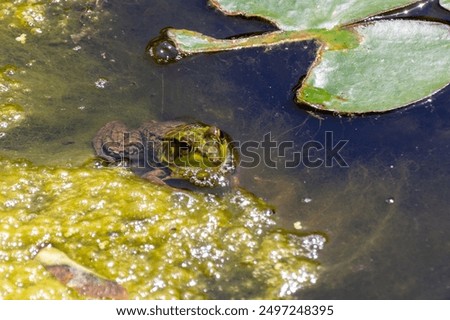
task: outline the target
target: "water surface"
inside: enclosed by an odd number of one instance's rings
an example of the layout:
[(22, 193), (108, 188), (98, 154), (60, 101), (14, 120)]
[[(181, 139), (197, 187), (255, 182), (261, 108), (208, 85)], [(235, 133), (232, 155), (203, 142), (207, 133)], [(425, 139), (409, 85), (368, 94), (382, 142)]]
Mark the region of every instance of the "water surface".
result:
[[(429, 99), (393, 112), (355, 117), (342, 117), (331, 114), (312, 115), (306, 107), (293, 103), (294, 88), (314, 59), (317, 46), (313, 41), (277, 47), (267, 50), (261, 48), (189, 57), (177, 63), (164, 66), (156, 64), (145, 56), (144, 49), (148, 41), (168, 26), (194, 30), (220, 38), (247, 33), (272, 30), (272, 26), (261, 21), (227, 17), (207, 6), (204, 0), (140, 1), (104, 2), (99, 17), (101, 24), (86, 20), (86, 35), (68, 42), (66, 36), (56, 40), (49, 36), (29, 37), (26, 45), (32, 47), (32, 55), (22, 50), (14, 58), (18, 66), (29, 65), (15, 76), (22, 91), (19, 101), (28, 116), (21, 126), (11, 130), (0, 140), (3, 155), (14, 158), (24, 157), (38, 164), (78, 166), (92, 157), (90, 141), (98, 129), (108, 121), (120, 119), (131, 125), (138, 125), (145, 119), (162, 120), (192, 118), (217, 125), (239, 141), (261, 141), (268, 132), (276, 142), (292, 141), (295, 147), (290, 152), (298, 151), (304, 143), (312, 140), (324, 142), (326, 132), (333, 132), (333, 140), (348, 140), (342, 154), (349, 167), (285, 168), (280, 158), (276, 169), (261, 165), (239, 171), (241, 185), (275, 206), (279, 225), (292, 230), (295, 222), (301, 222), (302, 231), (310, 232), (317, 231), (328, 235), (329, 241), (321, 255), (322, 273), (316, 286), (298, 292), (297, 298), (450, 299), (450, 252), (448, 208), (450, 116), (449, 111), (450, 91), (448, 87)], [(433, 16), (448, 22), (450, 17), (430, 6), (413, 14)], [(1, 37), (15, 49), (18, 45), (9, 34)], [(8, 63), (11, 52), (0, 59), (0, 64)]]

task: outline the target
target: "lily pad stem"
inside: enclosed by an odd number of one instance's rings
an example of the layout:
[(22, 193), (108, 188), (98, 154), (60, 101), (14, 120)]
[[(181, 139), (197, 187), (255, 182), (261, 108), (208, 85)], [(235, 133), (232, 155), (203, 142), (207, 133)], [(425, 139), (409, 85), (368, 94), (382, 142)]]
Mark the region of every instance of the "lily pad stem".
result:
[(346, 29), (338, 29), (328, 30), (324, 29), (293, 31), (276, 31), (248, 37), (229, 39), (218, 39), (193, 31), (181, 29), (173, 29), (170, 28), (166, 30), (167, 37), (175, 44), (180, 54), (187, 55), (198, 53), (215, 52), (248, 48), (273, 46), (288, 43), (316, 39), (325, 44), (331, 49), (347, 49), (355, 47), (359, 44), (359, 40), (356, 34)]

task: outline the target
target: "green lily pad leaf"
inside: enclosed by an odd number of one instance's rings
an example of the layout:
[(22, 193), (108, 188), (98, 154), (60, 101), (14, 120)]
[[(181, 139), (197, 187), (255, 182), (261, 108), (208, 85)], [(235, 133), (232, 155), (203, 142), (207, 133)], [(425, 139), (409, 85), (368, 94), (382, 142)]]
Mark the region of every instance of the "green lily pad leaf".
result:
[(448, 10), (450, 10), (450, 0), (440, 0), (440, 2), (441, 6), (442, 6)]
[[(228, 15), (241, 15), (249, 17), (258, 17), (266, 19), (276, 25), (281, 30), (256, 36), (223, 40), (217, 39), (194, 31), (171, 28), (164, 30), (162, 36), (151, 41), (146, 50), (158, 63), (165, 63), (177, 61), (183, 56), (202, 52), (211, 52), (261, 46), (271, 46), (283, 43), (316, 39), (326, 42), (333, 49), (341, 49), (354, 46), (357, 41), (353, 35), (346, 35), (338, 29), (342, 26), (360, 21), (371, 16), (415, 3), (418, 0), (375, 0), (368, 2), (357, 0), (263, 0), (209, 0), (214, 7)], [(342, 42), (343, 34), (346, 39)]]
[(446, 86), (450, 81), (450, 26), (432, 22), (413, 20), (382, 20), (371, 23), (356, 25), (351, 28), (362, 36), (360, 46), (347, 50), (328, 50), (325, 46), (320, 50), (317, 60), (305, 79), (302, 86), (297, 93), (297, 100), (308, 104), (320, 109), (348, 113), (382, 112), (405, 106), (429, 96)]
[(340, 25), (350, 24), (378, 14), (415, 3), (418, 0), (374, 0), (370, 1), (352, 0), (242, 0), (210, 0), (211, 4), (218, 9), (228, 15), (242, 15), (250, 17), (260, 17), (268, 20), (275, 24), (280, 30), (300, 30), (320, 28), (330, 29)]
[[(321, 109), (344, 113), (382, 112), (399, 108), (426, 98), (447, 85), (450, 81), (450, 37), (449, 26), (433, 22), (414, 20), (380, 20), (372, 22), (364, 22), (365, 18), (387, 11), (413, 4), (418, 1), (397, 0), (376, 0), (369, 2), (354, 0), (266, 0), (262, 1), (250, 0), (209, 0), (212, 5), (226, 14), (263, 18), (275, 24), (280, 30), (254, 36), (221, 40), (188, 30), (166, 29), (164, 35), (148, 46), (148, 52), (159, 63), (173, 62), (184, 56), (197, 53), (239, 49), (260, 46), (272, 46), (284, 43), (316, 39), (322, 44), (316, 61), (309, 71), (297, 94), (297, 101)], [(448, 5), (450, 0), (441, 0), (441, 4)]]

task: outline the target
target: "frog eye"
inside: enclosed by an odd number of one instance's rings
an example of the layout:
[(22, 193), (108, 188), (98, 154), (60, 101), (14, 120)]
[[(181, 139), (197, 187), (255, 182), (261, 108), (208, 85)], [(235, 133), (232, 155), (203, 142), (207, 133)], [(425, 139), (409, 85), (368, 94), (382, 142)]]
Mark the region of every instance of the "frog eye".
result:
[(221, 131), (218, 127), (214, 126), (212, 126), (208, 128), (205, 135), (211, 137), (221, 137)]

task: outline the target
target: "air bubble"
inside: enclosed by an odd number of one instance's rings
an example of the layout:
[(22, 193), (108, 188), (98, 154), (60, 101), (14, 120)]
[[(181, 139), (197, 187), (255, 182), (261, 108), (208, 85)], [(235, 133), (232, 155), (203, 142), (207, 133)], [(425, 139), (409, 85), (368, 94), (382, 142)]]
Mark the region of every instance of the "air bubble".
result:
[(173, 203), (175, 208), (185, 208), (189, 209), (193, 208), (196, 202), (196, 200), (188, 194), (183, 192), (175, 192), (177, 193), (173, 193), (170, 197), (171, 199), (171, 203)]
[(151, 56), (156, 63), (161, 64), (165, 64), (172, 63), (178, 61), (181, 57), (174, 43), (163, 36), (158, 38), (151, 40), (147, 46), (146, 53)]
[(387, 198), (385, 201), (387, 204), (394, 204), (395, 203), (395, 199), (392, 197)]
[(307, 204), (312, 202), (312, 198), (306, 197), (301, 200), (303, 202), (301, 203), (306, 203)]
[(104, 89), (107, 85), (108, 84), (108, 80), (105, 78), (100, 78), (96, 81), (95, 82), (95, 86), (100, 89)]

